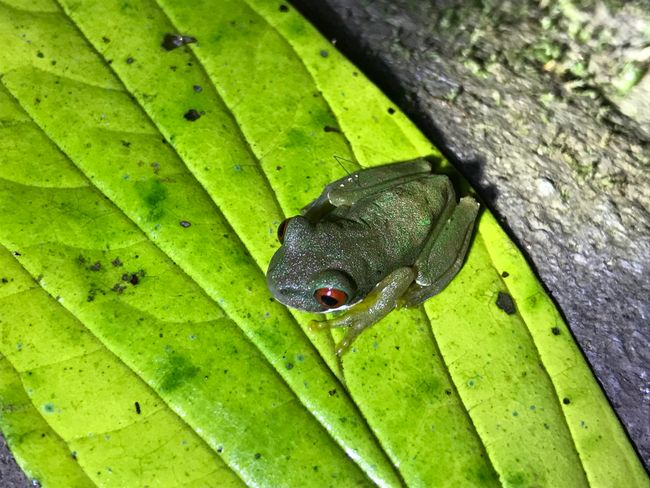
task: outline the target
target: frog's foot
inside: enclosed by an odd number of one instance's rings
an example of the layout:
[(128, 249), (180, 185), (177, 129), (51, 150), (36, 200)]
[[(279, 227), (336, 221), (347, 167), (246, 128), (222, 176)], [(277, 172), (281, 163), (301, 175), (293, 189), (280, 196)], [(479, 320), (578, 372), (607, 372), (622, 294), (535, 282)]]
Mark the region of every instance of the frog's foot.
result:
[(385, 278), (359, 303), (348, 312), (335, 318), (320, 322), (311, 321), (309, 325), (311, 329), (326, 329), (336, 327), (349, 327), (344, 339), (336, 346), (336, 352), (339, 357), (346, 352), (357, 337), (367, 328), (375, 324), (395, 308), (398, 300), (415, 279), (416, 271), (410, 267), (403, 267), (394, 271)]

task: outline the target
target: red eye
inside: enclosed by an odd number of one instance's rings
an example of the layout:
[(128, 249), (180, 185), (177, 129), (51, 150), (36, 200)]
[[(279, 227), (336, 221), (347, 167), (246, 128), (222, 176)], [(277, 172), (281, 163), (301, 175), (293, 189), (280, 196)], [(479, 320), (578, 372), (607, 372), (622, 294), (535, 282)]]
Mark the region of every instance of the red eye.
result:
[(283, 243), (284, 241), (285, 234), (288, 224), (291, 219), (287, 218), (287, 219), (283, 220), (278, 227), (277, 232), (277, 236), (280, 243)]
[(348, 301), (348, 295), (344, 291), (333, 288), (320, 288), (315, 291), (314, 296), (318, 303), (327, 308), (337, 308), (343, 305)]

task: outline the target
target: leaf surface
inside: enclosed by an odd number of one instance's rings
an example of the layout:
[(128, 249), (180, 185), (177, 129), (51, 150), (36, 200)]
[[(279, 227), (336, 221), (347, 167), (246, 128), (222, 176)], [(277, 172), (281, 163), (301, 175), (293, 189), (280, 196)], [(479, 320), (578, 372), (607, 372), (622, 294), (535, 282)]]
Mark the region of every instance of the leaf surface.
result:
[[(275, 230), (285, 215), (295, 214), (330, 181), (353, 169), (423, 156), (439, 158), (442, 171), (451, 171), (438, 153), (391, 103), (290, 7), (265, 0), (179, 3), (165, 0), (26, 2), (14, 0), (0, 4), (0, 71), (3, 85), (0, 94), (0, 242), (15, 255), (3, 254), (8, 277), (0, 302), (2, 341), (0, 372), (7, 381), (0, 394), (2, 405), (20, 404), (66, 462), (56, 469), (31, 435), (10, 435), (22, 430), (17, 415), (2, 415), (0, 425), (27, 472), (53, 487), (63, 480), (105, 486), (351, 485), (600, 486), (609, 479), (621, 486), (642, 486), (648, 480), (622, 429), (556, 311), (520, 255), (486, 211), (464, 268), (450, 286), (420, 309), (396, 311), (364, 334), (340, 363), (335, 359), (332, 336), (309, 331), (307, 314), (290, 312), (270, 298), (263, 273), (276, 247)], [(199, 42), (169, 52), (160, 47), (165, 34), (192, 34)], [(518, 310), (510, 315), (496, 305), (499, 294), (510, 294)], [(336, 164), (333, 156), (345, 159), (346, 169)]]

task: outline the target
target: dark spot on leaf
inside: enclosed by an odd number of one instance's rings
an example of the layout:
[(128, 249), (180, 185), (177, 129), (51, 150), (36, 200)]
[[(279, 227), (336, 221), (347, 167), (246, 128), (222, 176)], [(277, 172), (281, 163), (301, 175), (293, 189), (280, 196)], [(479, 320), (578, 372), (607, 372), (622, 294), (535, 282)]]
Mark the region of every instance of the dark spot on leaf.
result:
[(451, 389), (446, 389), (445, 392), (446, 395), (450, 396), (452, 393)]
[(138, 415), (141, 414), (141, 410), (139, 402), (136, 401), (135, 404), (135, 408), (136, 412)]
[(151, 166), (153, 170), (154, 174), (158, 175), (159, 173), (160, 168), (160, 164), (156, 162), (152, 162), (151, 165)]
[(75, 460), (77, 460), (77, 455), (76, 451), (72, 451), (71, 453), (71, 457)]
[(123, 146), (128, 148), (129, 146), (130, 148), (131, 142), (125, 140), (121, 140), (121, 142)]
[(127, 65), (128, 64), (132, 64), (134, 62), (134, 58), (130, 57), (129, 56), (126, 60)]
[(569, 398), (565, 397), (564, 399), (563, 397), (563, 401), (562, 399), (563, 404), (568, 405), (571, 403)]
[(559, 328), (557, 327), (552, 327), (551, 330), (552, 334), (556, 336), (560, 335), (561, 332)]
[(391, 107), (390, 106), (387, 110), (390, 115), (391, 113), (391, 115), (395, 113), (395, 109)]
[(190, 109), (184, 114), (184, 118), (189, 121), (194, 121), (198, 120), (201, 116), (201, 115), (198, 111), (194, 109)]
[(40, 98), (35, 98), (34, 102), (36, 103), (34, 104), (40, 104), (41, 101)]
[(183, 220), (179, 222), (180, 224), (183, 228), (187, 228), (191, 226), (191, 223), (189, 221)]
[(37, 52), (37, 57), (40, 58), (44, 58), (44, 54), (40, 51)]
[(217, 452), (220, 453), (224, 452), (223, 451), (223, 446), (218, 446), (217, 448)]
[(116, 257), (115, 259), (111, 261), (111, 264), (116, 267), (122, 266), (123, 264), (119, 257)]
[(496, 305), (507, 314), (510, 315), (516, 313), (516, 310), (514, 302), (511, 296), (507, 293), (499, 291), (496, 303)]
[(321, 50), (320, 53), (321, 57), (326, 58), (330, 55), (329, 54), (327, 50)]
[(336, 127), (329, 126), (325, 126), (324, 129), (325, 132), (335, 132), (339, 133), (342, 131)]
[(203, 92), (201, 91), (203, 90), (202, 87), (199, 85), (193, 85), (193, 90), (197, 93)]
[(261, 454), (260, 453), (256, 453), (254, 456), (255, 459), (259, 459), (261, 458)]
[(165, 50), (170, 51), (174, 49), (178, 48), (190, 43), (196, 43), (197, 39), (193, 37), (179, 34), (166, 33), (161, 44), (161, 45)]
[(279, 11), (282, 12), (288, 12), (289, 10), (288, 6), (281, 4), (279, 7)]
[(148, 218), (149, 221), (154, 221), (159, 219), (163, 216), (164, 212), (163, 204), (167, 197), (167, 190), (162, 182), (156, 178), (152, 178), (145, 181), (139, 181), (136, 183), (136, 187), (142, 199), (149, 209)]
[(285, 366), (287, 370), (290, 370), (294, 368), (294, 365), (292, 363), (288, 362)]
[(170, 392), (176, 389), (198, 374), (200, 370), (184, 356), (174, 353), (165, 360), (161, 366), (162, 378), (160, 384), (161, 391)]
[(95, 296), (93, 294), (89, 294), (87, 297), (87, 302), (92, 302), (94, 300)]
[(135, 286), (136, 285), (138, 284), (140, 280), (138, 276), (136, 274), (132, 274), (129, 280), (130, 283)]
[(97, 261), (89, 267), (90, 270), (96, 272), (101, 270), (102, 266), (100, 262), (98, 261)]
[(278, 171), (282, 170), (282, 166), (276, 166), (276, 170)]
[(13, 256), (21, 256), (21, 253), (17, 251), (12, 251)]
[(4, 277), (1, 279), (2, 283), (8, 283), (8, 279), (5, 277)]
[(333, 390), (328, 391), (329, 396), (332, 396), (336, 395), (337, 391), (336, 389), (331, 389)]
[(126, 288), (127, 287), (119, 283), (116, 283), (112, 288), (113, 291), (119, 294), (121, 294)]
[(111, 42), (109, 38), (105, 36), (104, 37), (103, 35), (102, 40), (105, 43), (109, 43)]
[(509, 275), (510, 274), (506, 271), (503, 271), (501, 275), (503, 278), (507, 278)]

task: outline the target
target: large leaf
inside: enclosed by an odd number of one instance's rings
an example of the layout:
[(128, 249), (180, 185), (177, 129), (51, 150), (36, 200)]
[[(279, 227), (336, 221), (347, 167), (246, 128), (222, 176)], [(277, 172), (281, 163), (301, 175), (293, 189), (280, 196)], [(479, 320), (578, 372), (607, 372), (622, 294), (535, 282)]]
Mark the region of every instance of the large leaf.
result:
[[(420, 309), (397, 311), (363, 334), (341, 363), (335, 359), (332, 336), (309, 331), (307, 315), (287, 310), (268, 296), (263, 273), (277, 245), (274, 236), (277, 224), (316, 196), (325, 184), (345, 173), (333, 156), (348, 159), (349, 169), (439, 154), (392, 104), (289, 6), (265, 0), (173, 1), (14, 0), (0, 4), (0, 74), (0, 243), (9, 249), (1, 254), (3, 282), (0, 286), (0, 425), (24, 470), (47, 486), (91, 486), (358, 485), (647, 486), (647, 476), (561, 318), (520, 255), (487, 211), (483, 213), (466, 265), (450, 286)], [(166, 33), (192, 34), (199, 43), (167, 52), (160, 47)], [(513, 298), (516, 311), (496, 304), (506, 295)]]

